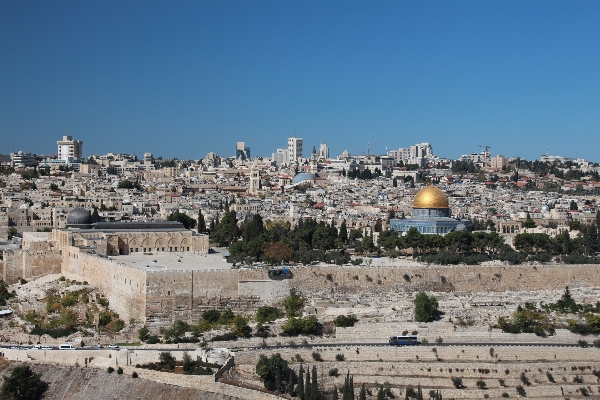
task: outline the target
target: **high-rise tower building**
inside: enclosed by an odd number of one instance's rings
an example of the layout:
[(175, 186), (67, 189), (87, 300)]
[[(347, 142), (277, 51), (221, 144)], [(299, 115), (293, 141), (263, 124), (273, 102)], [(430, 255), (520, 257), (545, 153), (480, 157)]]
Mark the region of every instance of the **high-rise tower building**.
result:
[(57, 141), (58, 151), (58, 159), (68, 161), (69, 157), (74, 158), (82, 158), (82, 149), (83, 141), (79, 140), (73, 140), (71, 136), (63, 136), (62, 140)]
[(302, 138), (299, 138), (293, 137), (288, 139), (288, 152), (289, 162), (292, 163), (298, 161), (299, 158), (302, 158), (302, 148), (303, 142)]
[(245, 142), (237, 142), (236, 145), (236, 159), (247, 160), (251, 158), (250, 153), (250, 147), (246, 147)]

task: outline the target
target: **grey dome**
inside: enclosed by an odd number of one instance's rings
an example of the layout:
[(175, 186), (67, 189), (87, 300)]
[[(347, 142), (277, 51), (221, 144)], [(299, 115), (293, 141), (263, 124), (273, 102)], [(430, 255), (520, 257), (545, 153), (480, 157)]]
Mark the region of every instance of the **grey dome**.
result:
[(315, 179), (315, 175), (311, 173), (298, 173), (294, 178), (292, 183), (295, 184), (300, 183), (304, 181), (314, 181)]
[(70, 226), (84, 225), (88, 225), (92, 224), (92, 219), (90, 211), (84, 208), (80, 207), (76, 207), (69, 212), (67, 216), (67, 225)]

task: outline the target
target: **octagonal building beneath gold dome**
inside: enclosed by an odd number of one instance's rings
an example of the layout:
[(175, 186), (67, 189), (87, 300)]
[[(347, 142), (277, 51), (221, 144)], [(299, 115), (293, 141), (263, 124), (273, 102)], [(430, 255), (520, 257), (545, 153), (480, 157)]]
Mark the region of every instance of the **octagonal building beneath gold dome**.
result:
[(444, 192), (440, 189), (432, 185), (431, 185), (424, 188), (418, 192), (413, 201), (413, 208), (449, 208), (448, 198)]
[(390, 220), (390, 229), (397, 231), (401, 235), (405, 235), (410, 229), (414, 229), (418, 232), (424, 234), (432, 234), (445, 235), (451, 232), (458, 231), (472, 231), (472, 222), (469, 220), (463, 220), (451, 218), (451, 211), (449, 207), (448, 197), (442, 190), (432, 185), (430, 185), (420, 190), (414, 198), (413, 203), (412, 214), (410, 218), (402, 219), (394, 219)]

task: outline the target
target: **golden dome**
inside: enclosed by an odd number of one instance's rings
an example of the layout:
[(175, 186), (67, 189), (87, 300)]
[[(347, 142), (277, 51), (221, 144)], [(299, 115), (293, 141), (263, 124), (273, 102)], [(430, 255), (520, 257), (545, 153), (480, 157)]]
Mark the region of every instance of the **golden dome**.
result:
[(430, 185), (420, 190), (414, 198), (413, 204), (413, 208), (449, 208), (448, 198), (442, 190), (432, 185)]

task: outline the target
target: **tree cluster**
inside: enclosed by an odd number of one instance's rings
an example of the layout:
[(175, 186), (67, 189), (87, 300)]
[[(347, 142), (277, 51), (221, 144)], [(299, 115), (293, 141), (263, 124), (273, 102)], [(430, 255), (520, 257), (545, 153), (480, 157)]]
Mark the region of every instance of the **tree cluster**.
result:
[(177, 210), (177, 211), (174, 212), (167, 216), (167, 221), (174, 221), (182, 223), (186, 230), (187, 229), (193, 229), (196, 227), (197, 221), (186, 214), (182, 213)]
[(596, 334), (600, 333), (600, 301), (594, 305), (590, 304), (577, 304), (571, 296), (568, 286), (566, 287), (564, 293), (557, 302), (548, 304), (541, 304), (539, 308), (534, 304), (526, 302), (524, 307), (520, 306), (510, 318), (502, 317), (498, 317), (498, 325), (503, 331), (513, 333), (534, 333), (539, 336), (553, 335), (556, 327), (560, 327), (564, 325), (560, 320), (556, 321), (556, 316), (569, 315), (575, 315), (578, 319), (567, 319), (565, 328), (573, 332), (583, 334)]
[[(230, 245), (229, 249), (231, 262), (246, 262), (263, 261), (273, 264), (279, 264), (283, 262), (300, 262), (306, 265), (316, 261), (332, 263), (339, 265), (350, 262), (350, 257), (344, 250), (345, 244), (348, 240), (348, 233), (343, 222), (339, 233), (333, 223), (329, 225), (322, 221), (318, 223), (314, 219), (300, 220), (293, 231), (288, 224), (278, 223), (271, 223), (266, 227), (260, 215), (256, 214), (242, 223), (240, 230), (234, 222), (235, 213), (229, 212), (215, 228), (214, 233), (211, 229), (211, 239), (222, 245)], [(240, 235), (242, 240), (236, 241)]]

